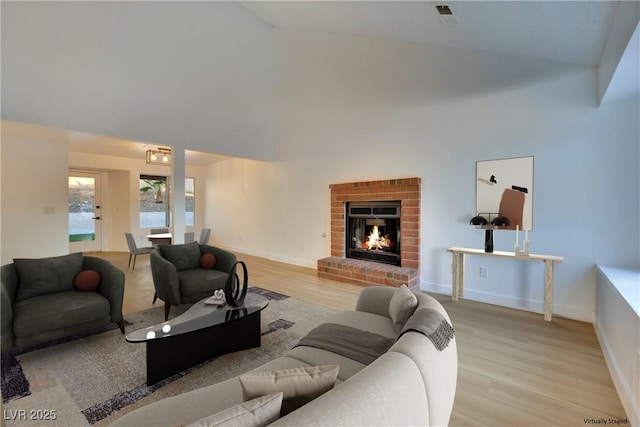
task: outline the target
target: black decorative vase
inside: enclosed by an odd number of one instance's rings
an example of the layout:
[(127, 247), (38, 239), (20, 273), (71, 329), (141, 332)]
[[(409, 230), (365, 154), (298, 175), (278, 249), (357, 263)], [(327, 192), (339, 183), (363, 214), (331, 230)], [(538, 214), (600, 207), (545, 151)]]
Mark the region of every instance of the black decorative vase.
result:
[(490, 253), (492, 253), (494, 249), (493, 238), (493, 229), (486, 229), (485, 232), (485, 252)]
[[(237, 261), (232, 267), (229, 272), (228, 278), (225, 287), (225, 298), (227, 303), (233, 307), (239, 307), (243, 305), (248, 286), (248, 274), (246, 264), (241, 261)], [(239, 263), (242, 267), (243, 271), (243, 283), (241, 284), (236, 269)]]
[(240, 318), (245, 316), (249, 313), (248, 312), (247, 308), (237, 308), (239, 309), (231, 310), (227, 310), (225, 314), (225, 321), (228, 322), (239, 319)]

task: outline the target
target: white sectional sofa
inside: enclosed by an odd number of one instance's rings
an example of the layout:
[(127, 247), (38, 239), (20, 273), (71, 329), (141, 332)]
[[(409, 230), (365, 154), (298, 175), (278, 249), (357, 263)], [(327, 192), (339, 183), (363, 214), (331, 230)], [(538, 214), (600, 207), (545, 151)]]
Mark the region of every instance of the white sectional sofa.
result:
[[(335, 387), (305, 405), (273, 422), (271, 426), (392, 426), (397, 425), (444, 426), (448, 424), (454, 401), (457, 377), (457, 350), (455, 337), (450, 335), (440, 349), (423, 333), (411, 330), (400, 335), (399, 331), (404, 325), (415, 324), (419, 313), (435, 310), (451, 325), (448, 315), (439, 302), (426, 294), (415, 292), (417, 306), (409, 318), (398, 319), (394, 312), (392, 299), (398, 290), (392, 287), (374, 286), (365, 288), (361, 291), (354, 311), (339, 312), (327, 318), (326, 323), (348, 326), (393, 339), (391, 347), (373, 362), (366, 364), (321, 348), (306, 346), (297, 346), (282, 356), (250, 372), (262, 372), (292, 368), (327, 365), (339, 365), (339, 371)], [(244, 401), (242, 389), (238, 376), (217, 384), (162, 400), (137, 409), (115, 421), (112, 426), (172, 426), (192, 423)]]

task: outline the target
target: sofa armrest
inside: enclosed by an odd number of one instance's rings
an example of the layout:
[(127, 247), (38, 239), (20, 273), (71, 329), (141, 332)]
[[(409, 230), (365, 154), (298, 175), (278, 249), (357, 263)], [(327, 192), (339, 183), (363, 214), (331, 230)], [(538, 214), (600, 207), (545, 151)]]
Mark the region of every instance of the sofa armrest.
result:
[(1, 323), (1, 351), (6, 351), (10, 349), (14, 346), (13, 319), (13, 311), (12, 307), (15, 297), (19, 280), (17, 272), (13, 264), (8, 264), (1, 267), (1, 291), (0, 295), (1, 303), (0, 307)]
[(159, 298), (165, 301), (168, 299), (168, 302), (172, 305), (181, 305), (181, 296), (177, 271), (174, 265), (162, 256), (159, 249), (154, 249), (150, 254), (150, 263), (153, 281), (156, 294)]
[(100, 272), (100, 286), (96, 291), (109, 300), (110, 304), (110, 313), (112, 322), (117, 323), (123, 319), (122, 311), (124, 294), (125, 278), (124, 272), (119, 269), (107, 260), (96, 257), (88, 256), (83, 256), (83, 269), (90, 269)]
[(201, 254), (209, 253), (213, 254), (216, 258), (216, 264), (214, 269), (221, 271), (228, 274), (235, 263), (236, 263), (237, 259), (236, 255), (226, 250), (212, 246), (208, 245), (200, 245)]
[[(402, 335), (390, 349), (388, 353), (399, 352), (412, 359), (418, 367), (422, 375), (427, 396), (428, 411), (430, 420), (429, 425), (448, 425), (454, 402), (457, 383), (458, 362), (457, 349), (457, 340), (455, 336), (451, 339), (443, 350), (439, 351), (433, 343), (424, 335), (416, 331), (408, 331)], [(433, 309), (442, 314), (452, 327), (454, 326), (446, 310), (435, 298), (423, 293), (416, 293), (419, 301), (416, 311), (422, 309)]]
[(356, 304), (356, 311), (361, 311), (384, 316), (389, 318), (389, 305), (392, 297), (396, 290), (396, 288), (387, 286), (370, 286), (362, 289), (358, 297)]

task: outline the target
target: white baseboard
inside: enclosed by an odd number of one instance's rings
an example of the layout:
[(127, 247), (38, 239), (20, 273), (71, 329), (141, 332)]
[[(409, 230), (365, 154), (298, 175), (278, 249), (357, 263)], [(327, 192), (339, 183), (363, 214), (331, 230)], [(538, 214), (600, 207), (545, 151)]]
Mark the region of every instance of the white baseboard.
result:
[[(639, 391), (637, 391), (635, 396), (630, 383), (633, 379), (624, 374), (607, 339), (606, 334), (598, 321), (595, 315), (594, 328), (602, 350), (610, 374), (623, 406), (630, 419), (631, 426), (640, 426), (640, 406), (639, 402), (640, 396), (638, 396)], [(635, 351), (636, 362), (637, 369), (640, 373), (640, 349), (630, 349)]]
[(269, 254), (260, 251), (256, 251), (244, 248), (233, 246), (219, 246), (223, 249), (225, 249), (232, 252), (254, 256), (264, 258), (269, 258)]
[(224, 249), (234, 252), (268, 259), (274, 261), (304, 267), (311, 268), (315, 269), (317, 266), (316, 262), (289, 257), (281, 256), (273, 256), (273, 254), (261, 251), (257, 251), (239, 247), (233, 246), (225, 246)]
[(317, 269), (317, 262), (313, 262), (306, 260), (299, 259), (290, 257), (280, 256), (272, 256), (268, 258), (273, 261), (285, 263), (308, 268)]
[(452, 291), (452, 286), (448, 285), (444, 285), (420, 281), (420, 290), (433, 293), (447, 295), (451, 295)]
[[(544, 303), (541, 301), (517, 298), (506, 295), (498, 294), (470, 289), (466, 288), (462, 298), (480, 302), (544, 314)], [(593, 312), (585, 310), (579, 307), (555, 303), (554, 304), (554, 315), (556, 315), (571, 319), (592, 323), (593, 319)], [(421, 281), (420, 285), (420, 289), (428, 292), (432, 292), (440, 294), (451, 295), (452, 291), (451, 285), (445, 285)]]

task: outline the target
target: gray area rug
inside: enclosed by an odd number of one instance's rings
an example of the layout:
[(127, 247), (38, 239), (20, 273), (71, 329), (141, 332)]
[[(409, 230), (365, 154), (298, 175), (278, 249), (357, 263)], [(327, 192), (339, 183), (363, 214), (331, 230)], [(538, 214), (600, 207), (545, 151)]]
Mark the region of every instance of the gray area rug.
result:
[[(70, 426), (106, 425), (133, 409), (170, 396), (217, 383), (261, 365), (281, 355), (293, 347), (299, 339), (316, 326), (334, 310), (253, 287), (253, 292), (261, 293), (269, 299), (269, 305), (262, 313), (262, 347), (223, 355), (150, 386), (146, 386), (146, 345), (127, 343), (118, 329), (108, 331), (16, 355), (17, 368), (21, 369), (27, 391), (13, 397), (3, 405), (7, 425)], [(163, 322), (163, 307), (159, 305), (152, 309), (126, 316), (127, 332)], [(48, 415), (48, 420), (37, 419)], [(189, 306), (181, 306), (181, 312)], [(179, 314), (177, 310), (172, 316)]]

